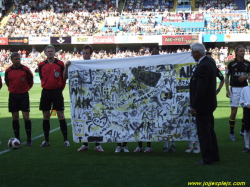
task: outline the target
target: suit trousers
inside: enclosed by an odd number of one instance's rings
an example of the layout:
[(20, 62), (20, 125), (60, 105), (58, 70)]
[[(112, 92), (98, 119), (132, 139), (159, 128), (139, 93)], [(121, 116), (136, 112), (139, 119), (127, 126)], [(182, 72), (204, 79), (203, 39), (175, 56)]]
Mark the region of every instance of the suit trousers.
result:
[(205, 114), (201, 114), (196, 116), (197, 133), (199, 138), (200, 146), (203, 162), (208, 163), (213, 163), (214, 161), (218, 161), (220, 160), (219, 156), (219, 152), (218, 147), (216, 135), (214, 129), (214, 120), (213, 113), (207, 113)]

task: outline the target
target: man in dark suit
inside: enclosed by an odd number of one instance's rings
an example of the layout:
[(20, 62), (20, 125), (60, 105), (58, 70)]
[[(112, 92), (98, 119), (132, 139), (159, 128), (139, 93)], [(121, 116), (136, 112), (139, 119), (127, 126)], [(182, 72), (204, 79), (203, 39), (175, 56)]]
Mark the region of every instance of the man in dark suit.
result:
[(190, 104), (191, 110), (190, 108), (191, 115), (196, 117), (197, 132), (199, 139), (202, 156), (202, 160), (195, 164), (204, 165), (212, 165), (215, 161), (219, 161), (219, 154), (217, 142), (216, 135), (214, 131), (214, 120), (213, 113), (217, 106), (216, 94), (215, 89), (216, 91), (216, 67), (215, 63), (211, 63), (211, 59), (206, 57), (205, 48), (203, 44), (199, 43), (195, 43), (190, 46), (192, 51), (192, 55), (196, 62), (198, 62), (197, 66), (190, 81)]

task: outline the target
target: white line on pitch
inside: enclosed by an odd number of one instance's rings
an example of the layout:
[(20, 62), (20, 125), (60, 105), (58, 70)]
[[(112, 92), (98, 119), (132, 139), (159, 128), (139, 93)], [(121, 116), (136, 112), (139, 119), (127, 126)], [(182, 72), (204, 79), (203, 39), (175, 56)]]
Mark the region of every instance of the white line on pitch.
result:
[[(43, 134), (37, 136), (33, 138), (32, 137), (32, 141), (42, 137), (45, 135)], [(11, 149), (7, 149), (5, 150), (0, 152), (0, 156), (1, 155), (10, 151), (11, 151)], [(60, 127), (59, 127), (57, 128), (56, 128), (50, 131), (50, 133), (54, 132), (60, 129)], [(27, 144), (26, 140), (25, 142), (22, 142), (22, 146), (23, 145)], [(72, 123), (68, 123), (67, 126), (68, 126)]]

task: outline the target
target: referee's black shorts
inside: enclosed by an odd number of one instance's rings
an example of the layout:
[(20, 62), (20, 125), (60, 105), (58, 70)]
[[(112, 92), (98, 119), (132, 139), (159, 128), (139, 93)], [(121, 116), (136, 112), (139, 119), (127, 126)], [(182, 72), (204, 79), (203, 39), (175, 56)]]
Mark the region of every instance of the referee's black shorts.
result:
[(9, 109), (9, 112), (17, 112), (21, 110), (23, 112), (30, 112), (30, 108), (29, 93), (27, 92), (25, 93), (20, 94), (14, 93), (9, 93), (9, 101), (8, 105)]
[(42, 92), (40, 102), (40, 107), (39, 109), (43, 111), (49, 111), (51, 110), (51, 106), (53, 106), (52, 108), (53, 110), (62, 111), (64, 110), (64, 99), (62, 94), (62, 90), (61, 89), (51, 90), (43, 89)]

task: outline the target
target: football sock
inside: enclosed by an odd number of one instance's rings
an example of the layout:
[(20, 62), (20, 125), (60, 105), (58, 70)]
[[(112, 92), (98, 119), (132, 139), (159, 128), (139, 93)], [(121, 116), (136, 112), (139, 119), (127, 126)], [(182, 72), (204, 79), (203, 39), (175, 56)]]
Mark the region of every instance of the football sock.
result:
[(171, 141), (170, 144), (170, 146), (175, 146), (175, 141)]
[(168, 149), (168, 141), (164, 141), (164, 148), (167, 147)]
[(88, 146), (88, 143), (83, 143), (83, 145)]
[(244, 119), (242, 117), (242, 126), (241, 131), (243, 134), (244, 130)]
[(200, 144), (199, 141), (196, 141), (195, 149), (196, 148), (200, 148)]
[(49, 138), (50, 124), (49, 120), (43, 120), (43, 129), (46, 143), (47, 142), (49, 142)]
[(250, 131), (246, 131), (245, 129), (244, 134), (245, 148), (248, 148), (249, 150), (249, 139)]
[(123, 147), (127, 146), (127, 142), (123, 142)]
[(64, 141), (68, 141), (67, 136), (67, 126), (66, 121), (64, 118), (63, 120), (59, 120), (60, 124), (60, 128), (64, 138)]
[(151, 142), (147, 142), (147, 147), (151, 147)]
[(31, 140), (31, 121), (29, 120), (27, 121), (25, 121), (25, 126), (27, 138), (27, 140)]
[(142, 141), (139, 141), (138, 144), (139, 147), (142, 148)]
[(99, 146), (101, 144), (99, 143), (95, 143), (95, 146)]
[(191, 141), (189, 141), (189, 147), (192, 148), (193, 148), (193, 142)]
[(230, 134), (234, 134), (235, 120), (231, 120), (230, 118), (229, 122), (230, 126)]
[(15, 138), (19, 139), (20, 141), (20, 134), (19, 136), (20, 128), (19, 121), (17, 120), (13, 120), (12, 124), (14, 132)]

